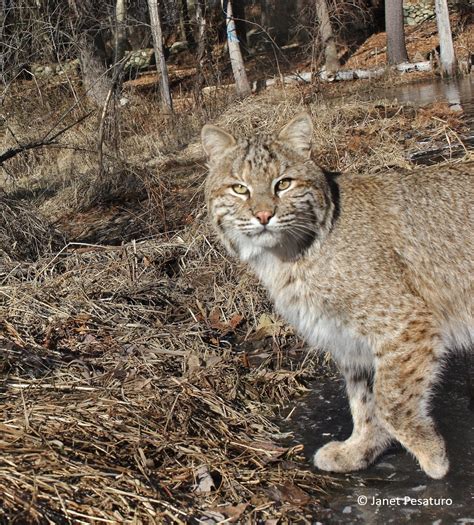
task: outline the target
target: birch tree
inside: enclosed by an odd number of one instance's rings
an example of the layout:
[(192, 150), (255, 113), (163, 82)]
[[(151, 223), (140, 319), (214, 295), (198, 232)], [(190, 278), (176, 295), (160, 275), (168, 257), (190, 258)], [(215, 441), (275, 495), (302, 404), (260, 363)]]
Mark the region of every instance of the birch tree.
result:
[(195, 10), (195, 15), (196, 21), (198, 28), (198, 37), (197, 48), (198, 64), (199, 68), (203, 69), (205, 64), (205, 59), (208, 51), (207, 32), (207, 26), (205, 4), (204, 0), (197, 0)]
[(440, 44), (440, 58), (441, 72), (442, 76), (453, 76), (456, 72), (456, 60), (452, 37), (447, 0), (435, 0), (436, 17)]
[(247, 77), (241, 52), (239, 40), (237, 34), (235, 22), (233, 15), (232, 4), (231, 0), (221, 0), (226, 19), (227, 40), (232, 70), (236, 85), (236, 89), (238, 96), (243, 97), (247, 96), (252, 92)]
[(125, 54), (127, 41), (125, 18), (126, 18), (126, 5), (125, 0), (116, 0), (115, 16), (116, 22), (114, 48), (114, 59), (115, 67), (118, 67), (119, 62), (122, 60)]
[(162, 108), (167, 113), (172, 113), (173, 109), (169, 85), (169, 80), (167, 67), (164, 54), (163, 40), (161, 24), (159, 12), (158, 0), (147, 0), (150, 14), (150, 21), (153, 40), (156, 63), (159, 77), (159, 82)]
[(340, 62), (338, 58), (337, 51), (334, 38), (329, 15), (329, 12), (326, 0), (316, 0), (315, 4), (317, 16), (319, 21), (320, 27), (319, 32), (325, 56), (325, 68), (327, 72), (334, 73), (340, 69)]
[(404, 62), (408, 62), (408, 56), (405, 43), (403, 7), (403, 0), (385, 0), (385, 20), (387, 40), (387, 60), (390, 65), (395, 65)]

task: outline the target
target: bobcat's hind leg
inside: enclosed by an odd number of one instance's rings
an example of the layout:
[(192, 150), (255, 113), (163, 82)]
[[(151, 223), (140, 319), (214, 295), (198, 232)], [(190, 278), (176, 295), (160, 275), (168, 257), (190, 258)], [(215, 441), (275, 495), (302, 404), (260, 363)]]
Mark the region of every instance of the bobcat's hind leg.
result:
[(379, 419), (390, 434), (406, 448), (414, 454), (423, 470), (431, 477), (437, 479), (444, 477), (449, 468), (444, 441), (437, 431), (433, 420), (429, 413), (429, 397), (442, 365), (443, 348), (440, 339), (427, 318), (419, 317), (408, 324), (405, 331), (379, 348), (378, 352), (376, 377), (374, 387), (376, 411)]
[(333, 441), (326, 444), (315, 453), (313, 461), (315, 466), (322, 470), (337, 472), (346, 472), (364, 469), (372, 463), (387, 447), (391, 440), (390, 435), (384, 427), (378, 420), (375, 411), (374, 395), (372, 386), (373, 378), (372, 371), (343, 370), (354, 425), (352, 434), (346, 441)]

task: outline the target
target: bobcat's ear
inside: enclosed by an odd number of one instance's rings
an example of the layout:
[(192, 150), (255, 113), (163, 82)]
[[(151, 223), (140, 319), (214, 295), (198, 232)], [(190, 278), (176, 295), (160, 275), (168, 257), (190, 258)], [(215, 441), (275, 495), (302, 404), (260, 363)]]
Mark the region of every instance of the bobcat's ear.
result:
[(308, 113), (305, 112), (298, 115), (285, 126), (283, 128), (278, 135), (278, 140), (285, 143), (290, 147), (308, 159), (310, 157), (313, 127), (311, 119)]
[(207, 124), (203, 126), (201, 133), (202, 146), (208, 157), (212, 158), (221, 154), (227, 149), (234, 145), (236, 142), (233, 136), (216, 126)]

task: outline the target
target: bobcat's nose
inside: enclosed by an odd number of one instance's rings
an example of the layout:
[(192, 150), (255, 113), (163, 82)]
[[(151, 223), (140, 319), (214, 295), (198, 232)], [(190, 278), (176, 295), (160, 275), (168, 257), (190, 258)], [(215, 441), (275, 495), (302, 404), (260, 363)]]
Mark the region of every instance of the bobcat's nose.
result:
[(256, 213), (255, 214), (256, 217), (262, 225), (267, 225), (272, 217), (273, 213), (269, 211), (260, 211)]

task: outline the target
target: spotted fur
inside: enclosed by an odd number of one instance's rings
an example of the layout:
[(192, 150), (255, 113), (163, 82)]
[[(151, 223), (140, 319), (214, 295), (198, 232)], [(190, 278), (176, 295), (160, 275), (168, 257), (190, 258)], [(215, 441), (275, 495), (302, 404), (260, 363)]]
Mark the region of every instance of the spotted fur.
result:
[(344, 442), (329, 442), (315, 453), (314, 462), (319, 469), (342, 472), (363, 469), (375, 460), (395, 438), (413, 453), (426, 473), (433, 478), (443, 478), (449, 467), (444, 441), (437, 431), (429, 410), (430, 395), (442, 369), (443, 360), (450, 348), (471, 348), (474, 337), (473, 307), (474, 197), (473, 183), (474, 163), (469, 162), (402, 173), (398, 172), (360, 176), (327, 174), (310, 157), (312, 126), (309, 115), (298, 115), (276, 136), (255, 136), (239, 141), (221, 129), (207, 125), (202, 130), (203, 146), (209, 157), (209, 174), (206, 184), (206, 196), (210, 218), (220, 238), (228, 250), (250, 266), (267, 288), (277, 310), (313, 347), (330, 351), (345, 377), (354, 425), (352, 436)]

